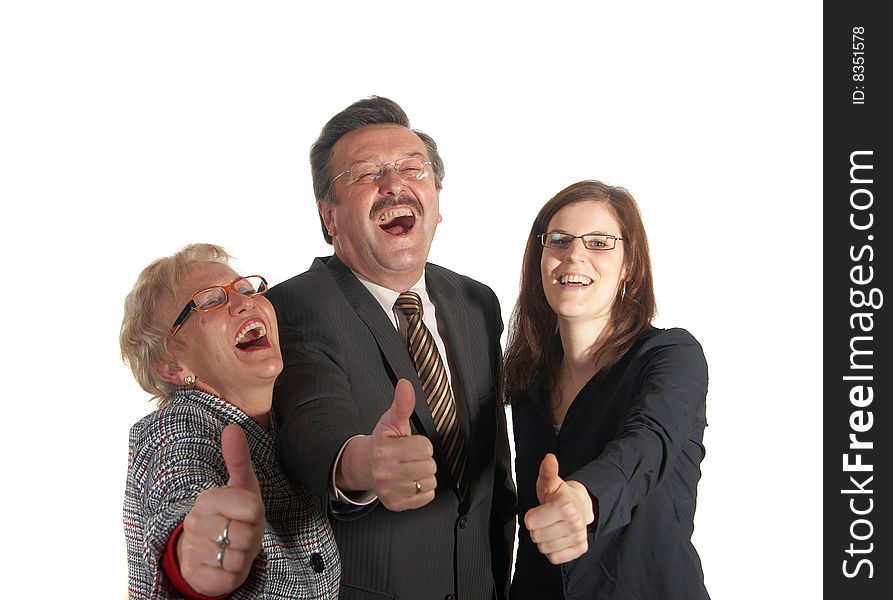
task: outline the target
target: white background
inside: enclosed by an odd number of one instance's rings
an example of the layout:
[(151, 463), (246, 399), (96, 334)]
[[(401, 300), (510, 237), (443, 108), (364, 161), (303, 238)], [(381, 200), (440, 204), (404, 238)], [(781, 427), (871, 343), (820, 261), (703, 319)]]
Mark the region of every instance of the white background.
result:
[(0, 259), (7, 282), (0, 297), (5, 320), (2, 461), (4, 507), (0, 549), (5, 591), (30, 588), (39, 598), (76, 591), (79, 597), (120, 598), (126, 591), (126, 559), (121, 517), (129, 425), (152, 409), (117, 354), (123, 298), (147, 262), (196, 240), (222, 244), (238, 258), (237, 270), (264, 273), (273, 284), (307, 269), (313, 257), (329, 253), (319, 231), (306, 155), (325, 120), (358, 98), (382, 94), (402, 104), (415, 126), (435, 136), (446, 164), (441, 224), (430, 259), (489, 284), (501, 299), (506, 321), (515, 300), (521, 255), (532, 218), (547, 199), (575, 180), (595, 178), (627, 187), (639, 201), (649, 233), (660, 313), (656, 325), (687, 327), (703, 344), (710, 366), (706, 447), (694, 541), (702, 557), (708, 590), (716, 600), (821, 596), (821, 346), (821, 4), (801, 1), (734, 4), (707, 2), (629, 2), (467, 3), (319, 3), (141, 2), (8, 2), (0, 7), (0, 197), (3, 219)]

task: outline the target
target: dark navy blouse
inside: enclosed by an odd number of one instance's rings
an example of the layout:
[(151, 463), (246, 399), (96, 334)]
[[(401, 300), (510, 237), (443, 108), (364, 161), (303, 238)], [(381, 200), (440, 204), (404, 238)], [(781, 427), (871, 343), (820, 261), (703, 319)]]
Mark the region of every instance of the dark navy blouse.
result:
[[(512, 600), (536, 599), (687, 600), (709, 599), (698, 554), (691, 542), (701, 461), (704, 456), (705, 401), (707, 389), (707, 365), (700, 345), (686, 330), (650, 328), (601, 381), (594, 377), (583, 387), (570, 406), (557, 436), (544, 408), (544, 393), (539, 383), (512, 400), (520, 529), (519, 545), (511, 595)], [(532, 542), (523, 522), (524, 513), (538, 505), (535, 488), (539, 466), (545, 454), (551, 452), (558, 457), (561, 478), (582, 482), (596, 501), (597, 519), (590, 528), (588, 550), (582, 557), (560, 566), (551, 565)]]

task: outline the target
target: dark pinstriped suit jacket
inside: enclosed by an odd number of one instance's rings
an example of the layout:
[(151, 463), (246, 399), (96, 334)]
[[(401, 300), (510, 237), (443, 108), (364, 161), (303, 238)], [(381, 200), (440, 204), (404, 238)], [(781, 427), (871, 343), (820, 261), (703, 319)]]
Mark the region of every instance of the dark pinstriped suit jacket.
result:
[[(315, 260), (308, 271), (272, 288), (268, 295), (276, 309), (285, 368), (277, 381), (273, 406), (279, 429), (278, 450), (288, 476), (301, 482), (335, 510), (333, 525), (342, 560), (341, 599), (441, 600), (452, 595), (460, 600), (506, 598), (515, 526), (515, 492), (512, 479), (504, 410), (497, 389), (501, 355), (499, 337), (503, 328), (497, 298), (487, 286), (432, 264), (426, 266), (426, 285), (439, 317), (438, 329), (449, 350), (449, 362), (459, 379), (452, 386), (469, 444), (469, 493), (462, 501), (445, 463), (427, 403), (402, 338), (375, 299), (336, 256)], [(395, 383), (401, 377), (414, 383), (417, 408), (412, 418), (413, 430), (431, 438), (438, 466), (436, 499), (421, 509), (393, 513), (377, 503), (357, 513), (340, 517), (327, 498), (332, 462), (345, 441), (354, 434), (368, 434), (392, 402)]]

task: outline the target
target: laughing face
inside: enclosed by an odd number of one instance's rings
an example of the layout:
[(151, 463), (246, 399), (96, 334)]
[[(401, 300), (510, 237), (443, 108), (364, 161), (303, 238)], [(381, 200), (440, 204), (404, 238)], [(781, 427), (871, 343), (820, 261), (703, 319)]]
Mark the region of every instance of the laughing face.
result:
[[(351, 182), (351, 176), (341, 176), (333, 183), (337, 205), (333, 207), (321, 202), (317, 206), (331, 238), (336, 254), (347, 266), (367, 280), (397, 291), (404, 291), (421, 278), (436, 228), (441, 219), (439, 211), (439, 194), (433, 173), (420, 179), (400, 175), (391, 165), (378, 180), (365, 182), (361, 181)], [(341, 173), (358, 164), (384, 165), (407, 158), (430, 159), (421, 139), (409, 129), (398, 125), (371, 125), (353, 131), (340, 138), (333, 147), (330, 163), (332, 174)]]
[[(178, 330), (169, 348), (178, 368), (168, 370), (166, 379), (182, 385), (184, 375), (194, 375), (200, 388), (236, 404), (257, 386), (271, 385), (283, 367), (278, 340), (277, 323), (274, 310), (268, 300), (260, 295), (250, 297), (236, 292), (229, 288), (227, 292), (228, 301), (225, 305), (210, 312), (193, 312)], [(176, 299), (164, 303), (161, 313), (166, 322), (174, 318), (195, 292), (214, 286), (227, 286), (239, 277), (229, 266), (218, 263), (203, 263), (187, 271), (180, 284)]]
[[(623, 242), (618, 242), (613, 250), (602, 251), (585, 249), (581, 239), (574, 239), (568, 249), (542, 248), (541, 271), (544, 291), (547, 301), (558, 317), (559, 322), (593, 322), (600, 328), (610, 316), (613, 303), (625, 274)], [(603, 201), (585, 200), (564, 207), (555, 214), (549, 223), (547, 231), (567, 233), (577, 236), (593, 233), (622, 237), (619, 225), (613, 213)]]

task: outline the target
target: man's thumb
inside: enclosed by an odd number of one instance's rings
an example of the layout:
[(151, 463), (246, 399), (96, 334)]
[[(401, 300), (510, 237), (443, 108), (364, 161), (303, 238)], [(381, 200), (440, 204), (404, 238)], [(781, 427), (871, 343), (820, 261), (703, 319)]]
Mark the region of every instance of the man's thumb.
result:
[(547, 502), (550, 495), (556, 491), (563, 481), (559, 476), (559, 464), (555, 454), (549, 453), (544, 458), (541, 463), (536, 484), (537, 497), (541, 504)]
[(408, 380), (402, 379), (397, 382), (393, 403), (391, 406), (382, 416), (379, 421), (379, 425), (383, 426), (392, 432), (397, 437), (404, 437), (412, 435), (409, 420), (415, 408), (415, 393), (412, 385)]
[(250, 452), (246, 437), (241, 427), (235, 424), (230, 424), (223, 431), (221, 439), (221, 448), (230, 478), (228, 483), (229, 487), (247, 490), (261, 496), (260, 487), (253, 468)]

